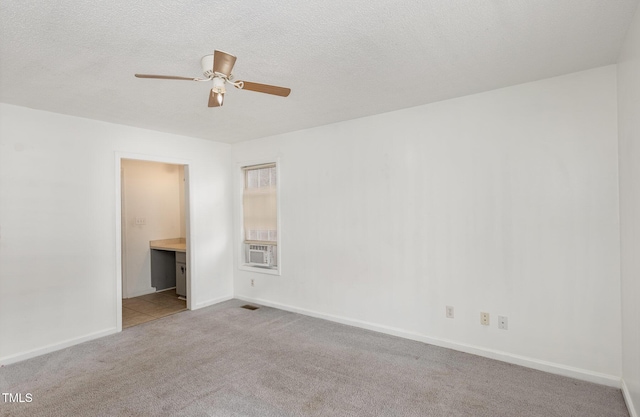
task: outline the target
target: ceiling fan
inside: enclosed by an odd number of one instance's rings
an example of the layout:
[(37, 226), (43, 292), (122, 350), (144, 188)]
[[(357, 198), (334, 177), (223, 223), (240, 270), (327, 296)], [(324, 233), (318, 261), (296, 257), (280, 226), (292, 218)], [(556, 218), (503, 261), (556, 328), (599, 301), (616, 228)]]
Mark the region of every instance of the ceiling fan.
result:
[(145, 78), (194, 81), (213, 81), (213, 86), (209, 95), (208, 107), (219, 107), (223, 105), (225, 91), (225, 84), (230, 84), (239, 89), (247, 90), (286, 97), (290, 94), (291, 89), (282, 87), (245, 81), (233, 81), (233, 76), (231, 72), (237, 58), (233, 55), (222, 51), (215, 50), (213, 55), (207, 55), (202, 58), (201, 62), (204, 78), (195, 78), (175, 76), (144, 74), (134, 74), (138, 78)]

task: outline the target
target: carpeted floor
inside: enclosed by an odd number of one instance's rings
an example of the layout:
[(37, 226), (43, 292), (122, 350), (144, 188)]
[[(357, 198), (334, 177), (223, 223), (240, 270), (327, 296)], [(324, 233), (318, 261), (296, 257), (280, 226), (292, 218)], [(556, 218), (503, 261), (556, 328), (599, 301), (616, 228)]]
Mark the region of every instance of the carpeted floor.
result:
[(265, 307), (252, 311), (239, 308), (244, 302), (233, 300), (204, 309), (188, 311), (130, 328), (120, 333), (29, 360), (0, 368), (0, 391), (33, 395), (31, 403), (0, 403), (0, 416), (275, 416), (483, 416), (604, 417), (628, 416), (620, 390), (545, 373), (476, 356)]

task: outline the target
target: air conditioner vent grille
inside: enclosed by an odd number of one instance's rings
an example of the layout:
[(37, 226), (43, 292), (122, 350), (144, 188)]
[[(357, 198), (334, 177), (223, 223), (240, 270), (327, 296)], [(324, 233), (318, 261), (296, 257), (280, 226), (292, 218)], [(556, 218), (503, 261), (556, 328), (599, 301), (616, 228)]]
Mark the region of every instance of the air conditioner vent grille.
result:
[(250, 266), (264, 267), (273, 269), (277, 267), (277, 246), (275, 245), (256, 243), (245, 243), (245, 263)]

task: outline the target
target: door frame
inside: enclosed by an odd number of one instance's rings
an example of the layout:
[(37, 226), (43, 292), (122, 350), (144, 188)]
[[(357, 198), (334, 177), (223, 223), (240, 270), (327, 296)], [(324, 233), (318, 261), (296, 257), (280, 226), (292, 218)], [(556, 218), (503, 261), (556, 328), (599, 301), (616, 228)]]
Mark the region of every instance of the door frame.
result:
[(184, 169), (185, 185), (184, 183), (185, 225), (186, 242), (187, 258), (186, 256), (187, 266), (186, 286), (187, 294), (187, 309), (191, 310), (193, 297), (195, 293), (191, 280), (192, 260), (192, 254), (194, 253), (191, 236), (191, 222), (193, 206), (191, 203), (191, 198), (192, 194), (191, 189), (190, 172), (191, 160), (164, 156), (121, 152), (115, 151), (115, 182), (116, 212), (115, 221), (116, 245), (115, 249), (116, 263), (115, 279), (116, 289), (116, 314), (117, 332), (122, 332), (122, 324), (123, 266), (122, 200), (122, 159), (127, 159), (178, 165), (182, 165)]

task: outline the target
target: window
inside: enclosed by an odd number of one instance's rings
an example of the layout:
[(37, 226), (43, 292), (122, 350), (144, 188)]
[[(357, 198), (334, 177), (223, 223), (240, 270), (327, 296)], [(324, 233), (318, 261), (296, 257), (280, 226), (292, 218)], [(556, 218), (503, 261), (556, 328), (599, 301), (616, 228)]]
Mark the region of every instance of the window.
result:
[(248, 266), (271, 269), (277, 269), (278, 264), (277, 257), (278, 224), (277, 219), (277, 172), (275, 163), (243, 167), (244, 183), (242, 200), (243, 214), (244, 264)]

